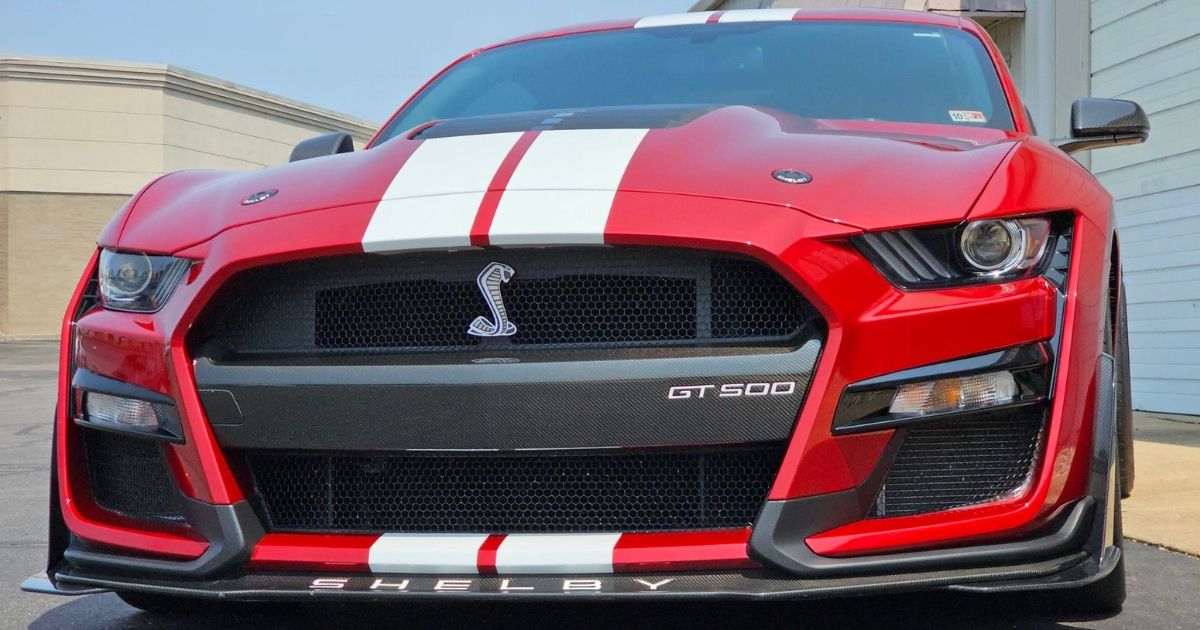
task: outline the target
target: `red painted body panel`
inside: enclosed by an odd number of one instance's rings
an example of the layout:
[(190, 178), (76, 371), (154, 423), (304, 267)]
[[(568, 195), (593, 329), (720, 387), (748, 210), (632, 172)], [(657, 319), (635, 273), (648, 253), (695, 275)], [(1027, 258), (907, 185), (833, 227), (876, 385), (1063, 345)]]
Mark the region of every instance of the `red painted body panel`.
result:
[[(1091, 442), (1090, 420), (1113, 228), (1111, 198), (1085, 169), (1043, 141), (1032, 138), (1010, 77), (1001, 70), (1001, 81), (1017, 117), (1015, 133), (937, 125), (808, 120), (742, 107), (719, 109), (681, 127), (649, 130), (618, 186), (602, 236), (604, 244), (675, 246), (737, 252), (756, 257), (782, 274), (816, 306), (828, 324), (828, 336), (771, 499), (810, 496), (853, 488), (869, 475), (892, 434), (888, 431), (836, 438), (829, 432), (838, 397), (848, 384), (896, 371), (1049, 339), (1055, 334), (1055, 289), (1043, 278), (986, 286), (907, 293), (888, 283), (846, 240), (863, 231), (1065, 210), (1077, 216), (1071, 275), (1047, 451), (1034, 483), (1019, 497), (969, 509), (857, 522), (811, 537), (808, 543), (815, 552), (837, 557), (1010, 539), (1042, 524), (1084, 493)], [(201, 501), (227, 505), (246, 496), (209, 429), (196, 390), (185, 336), (206, 303), (231, 275), (251, 267), (307, 258), (362, 253), (364, 233), (389, 185), (422, 141), (398, 138), (364, 152), (318, 159), (247, 174), (188, 172), (162, 177), (133, 199), (101, 236), (102, 246), (179, 255), (199, 261), (163, 310), (143, 315), (94, 310), (73, 323), (69, 313), (64, 325), (57, 425), (60, 490), (66, 524), (79, 537), (99, 544), (176, 557), (197, 557), (208, 545), (189, 532), (143, 531), (89, 504), (74, 461), (76, 428), (65, 415), (73, 327), (80, 333), (81, 367), (174, 397), (180, 408), (187, 443), (172, 447), (172, 465), (186, 493)], [(720, 533), (625, 535), (614, 560), (623, 571), (747, 566), (744, 531)], [(252, 568), (363, 571), (371, 537), (269, 534), (253, 552)], [(537, 133), (529, 132), (483, 192), (483, 201), (469, 234), (472, 245), (484, 247), (500, 196)], [(995, 60), (1000, 56), (978, 26), (966, 20), (909, 12), (801, 11), (797, 19), (864, 19), (917, 21), (961, 28), (982, 37)], [(797, 168), (813, 174), (812, 184), (792, 187), (769, 176), (778, 168)], [(245, 196), (273, 187), (281, 192), (265, 203), (242, 207)], [(631, 27), (632, 21), (588, 27), (595, 30)], [(91, 265), (70, 307), (74, 310), (92, 269)], [(517, 42), (582, 30), (568, 30), (522, 38)]]
[(728, 531), (624, 534), (614, 550), (614, 572), (646, 572), (743, 569), (754, 568), (759, 565), (748, 558), (746, 552), (750, 529)]
[[(55, 415), (55, 447), (54, 458), (58, 480), (59, 501), (65, 525), (78, 537), (103, 546), (170, 557), (193, 558), (200, 556), (208, 547), (208, 543), (190, 532), (181, 530), (149, 530), (116, 514), (102, 510), (93, 503), (82, 460), (82, 447), (78, 439), (78, 431), (69, 415), (71, 361), (72, 355), (71, 342), (75, 326), (74, 313), (83, 296), (98, 259), (98, 255), (93, 255), (73, 295), (62, 326), (62, 347), (60, 353), (58, 371), (58, 394)], [(131, 342), (130, 347), (146, 348), (148, 344), (155, 345), (156, 339), (150, 334), (140, 342)]]
[[(631, 163), (619, 190), (750, 201), (787, 207), (839, 223), (865, 228), (927, 224), (962, 219), (1000, 163), (1016, 144), (1010, 134), (995, 130), (918, 124), (811, 120), (744, 107), (729, 107), (712, 112), (683, 127), (650, 130)], [(295, 163), (252, 173), (183, 172), (166, 177), (145, 191), (120, 237), (119, 247), (132, 250), (169, 253), (203, 242), (232, 227), (335, 207), (378, 202), (397, 172), (423, 141), (397, 138), (372, 150)], [(780, 168), (797, 168), (813, 174), (813, 183), (799, 187), (775, 181), (769, 174)], [(282, 191), (267, 202), (243, 207), (241, 199), (268, 188)], [(500, 171), (488, 190), (502, 193), (507, 180)], [(477, 193), (466, 183), (445, 193)], [(953, 132), (954, 139), (931, 134)]]
[(369, 566), (369, 548), (377, 541), (378, 536), (348, 535), (325, 535), (281, 534), (277, 533), (267, 535), (257, 544), (247, 565), (248, 569), (269, 570), (302, 570), (306, 569), (323, 571), (365, 572)]
[[(754, 568), (759, 565), (748, 558), (746, 550), (750, 529), (696, 532), (630, 533), (621, 536), (612, 550), (613, 571), (620, 573), (708, 570), (726, 570)], [(313, 571), (330, 572), (364, 572), (369, 570), (370, 548), (379, 539), (379, 535), (287, 534), (274, 533), (266, 536), (257, 544), (247, 566), (251, 570)], [(505, 538), (502, 534), (489, 535), (479, 549), (476, 569), (480, 575), (496, 574), (496, 554)]]

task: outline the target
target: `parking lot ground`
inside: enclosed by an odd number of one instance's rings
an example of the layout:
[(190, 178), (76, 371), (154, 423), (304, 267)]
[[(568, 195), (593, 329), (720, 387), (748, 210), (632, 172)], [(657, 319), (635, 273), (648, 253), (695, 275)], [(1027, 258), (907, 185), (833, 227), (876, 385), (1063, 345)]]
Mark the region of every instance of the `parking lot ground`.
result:
[(56, 346), (51, 342), (0, 343), (0, 628), (70, 629), (163, 628), (486, 628), (556, 628), (841, 627), (872, 628), (1113, 628), (1193, 629), (1200, 626), (1200, 559), (1168, 549), (1194, 550), (1200, 506), (1200, 424), (1193, 418), (1138, 413), (1136, 423), (1138, 478), (1135, 496), (1126, 502), (1126, 534), (1151, 544), (1132, 542), (1127, 545), (1129, 598), (1121, 615), (1105, 618), (1085, 618), (1055, 611), (1053, 602), (1034, 604), (1021, 597), (984, 598), (938, 593), (794, 603), (686, 603), (614, 604), (592, 603), (458, 605), (451, 607), (432, 604), (393, 606), (346, 605), (319, 607), (300, 605), (213, 607), (208, 614), (172, 620), (140, 613), (108, 593), (71, 599), (21, 593), (20, 581), (44, 568), (50, 419), (53, 408)]

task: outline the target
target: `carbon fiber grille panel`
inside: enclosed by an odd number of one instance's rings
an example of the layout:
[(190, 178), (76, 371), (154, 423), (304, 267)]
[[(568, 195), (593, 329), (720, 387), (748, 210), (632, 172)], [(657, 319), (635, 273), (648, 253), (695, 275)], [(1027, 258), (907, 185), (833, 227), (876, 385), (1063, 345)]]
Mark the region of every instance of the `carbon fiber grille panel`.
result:
[[(761, 263), (748, 259), (689, 250), (596, 247), (336, 257), (283, 264), (244, 272), (229, 282), (198, 324), (197, 338), (206, 345), (199, 354), (392, 353), (478, 350), (729, 345), (791, 345), (817, 317), (815, 311), (786, 281)], [(494, 318), (476, 276), (492, 261), (508, 264), (516, 273), (499, 290), (515, 335), (482, 339), (467, 333), (476, 317)]]
[(903, 516), (946, 510), (995, 500), (1020, 491), (1030, 478), (1040, 455), (1044, 430), (1044, 412), (1039, 408), (979, 415), (932, 422), (909, 429), (887, 476), (873, 512), (874, 516)]
[(246, 458), (269, 531), (540, 533), (563, 532), (661, 531), (745, 527), (755, 520), (783, 457), (783, 443), (765, 445), (667, 450), (627, 450), (599, 453), (411, 453), (381, 456), (346, 454), (314, 455), (248, 451)]
[(163, 454), (157, 442), (134, 438), (94, 429), (81, 429), (93, 499), (99, 507), (134, 519), (182, 523), (184, 519), (181, 496), (167, 468)]

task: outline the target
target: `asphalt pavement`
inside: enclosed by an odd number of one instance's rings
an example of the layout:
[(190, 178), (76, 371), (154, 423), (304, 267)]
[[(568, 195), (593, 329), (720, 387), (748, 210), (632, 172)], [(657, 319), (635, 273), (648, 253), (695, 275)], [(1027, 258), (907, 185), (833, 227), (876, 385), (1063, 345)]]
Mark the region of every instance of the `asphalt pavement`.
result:
[[(652, 628), (749, 627), (962, 628), (1130, 628), (1164, 630), (1200, 628), (1200, 559), (1134, 541), (1127, 544), (1129, 596), (1124, 612), (1117, 616), (1090, 618), (1057, 611), (1057, 601), (1037, 601), (1015, 596), (985, 598), (939, 593), (792, 603), (666, 603), (474, 604), (374, 606), (361, 604), (314, 607), (310, 605), (213, 605), (202, 615), (170, 619), (142, 613), (125, 605), (112, 594), (67, 598), (21, 593), (18, 587), (23, 578), (44, 569), (50, 426), (55, 375), (55, 344), (47, 342), (0, 342), (0, 628), (72, 629), (163, 628), (472, 628)], [(1149, 428), (1138, 437), (1191, 446), (1200, 445), (1200, 425), (1163, 425), (1138, 417)], [(1156, 480), (1139, 476), (1139, 491)]]

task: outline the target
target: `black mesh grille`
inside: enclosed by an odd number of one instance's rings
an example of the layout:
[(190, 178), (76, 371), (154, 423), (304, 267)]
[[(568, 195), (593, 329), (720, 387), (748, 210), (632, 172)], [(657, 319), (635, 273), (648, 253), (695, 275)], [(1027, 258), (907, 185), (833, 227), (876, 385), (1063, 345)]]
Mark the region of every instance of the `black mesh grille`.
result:
[(590, 274), (565, 276), (553, 279), (521, 281), (514, 279), (509, 295), (512, 301), (511, 316), (522, 324), (513, 338), (513, 344), (585, 344), (684, 340), (697, 337), (697, 293), (695, 280), (682, 278)]
[(1040, 408), (1021, 411), (992, 413), (932, 422), (909, 429), (891, 468), (874, 509), (874, 516), (897, 516), (919, 514), (978, 504), (1018, 492), (1030, 478), (1040, 454), (1045, 414)]
[(471, 294), (474, 284), (469, 282), (441, 282), (434, 280), (416, 280), (405, 282), (392, 282), (321, 290), (317, 292), (314, 333), (316, 347), (334, 349), (407, 347), (411, 348), (472, 346), (478, 342), (478, 338), (468, 335), (461, 315), (476, 306), (480, 296)]
[(699, 449), (622, 451), (617, 453), (501, 454), (471, 454), (453, 455), (429, 453), (377, 456), (343, 454), (319, 455), (252, 452), (246, 456), (269, 528), (276, 531), (435, 532), (505, 533), (658, 531), (742, 527), (753, 523), (782, 460), (782, 444)]
[(167, 468), (163, 453), (156, 442), (93, 429), (81, 429), (93, 499), (99, 507), (134, 519), (156, 521), (183, 522), (182, 498)]
[[(196, 328), (200, 342), (212, 342), (206, 353), (252, 354), (346, 352), (411, 352), (484, 348), (637, 347), (720, 344), (786, 344), (794, 341), (817, 314), (786, 281), (758, 261), (694, 251), (635, 248), (552, 248), (539, 250), (473, 251), (432, 254), (339, 257), (285, 264), (247, 271), (228, 284)], [(468, 334), (468, 327), (476, 317), (493, 318), (489, 306), (476, 282), (476, 275), (493, 260), (514, 267), (515, 275), (499, 288), (507, 313), (517, 332), (512, 336), (482, 339)]]
[(793, 335), (802, 321), (798, 318), (804, 313), (803, 302), (791, 287), (775, 273), (760, 264), (733, 260), (721, 260), (712, 265), (712, 336), (718, 338), (782, 337)]

